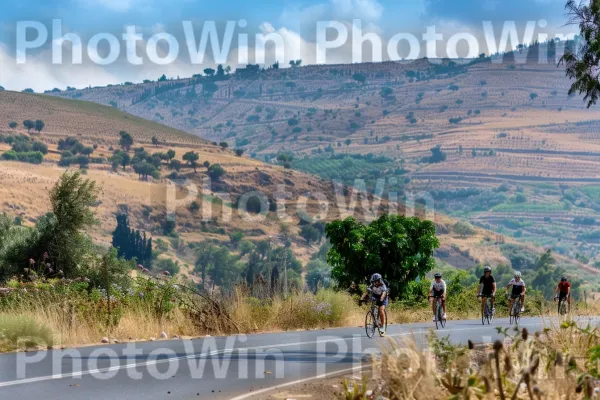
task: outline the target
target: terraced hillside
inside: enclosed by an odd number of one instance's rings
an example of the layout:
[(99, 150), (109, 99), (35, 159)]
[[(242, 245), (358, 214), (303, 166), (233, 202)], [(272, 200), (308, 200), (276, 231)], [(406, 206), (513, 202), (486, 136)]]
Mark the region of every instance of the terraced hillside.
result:
[[(289, 162), (293, 168), (351, 184), (357, 179), (364, 179), (368, 188), (375, 189), (377, 179), (387, 178), (385, 189), (405, 194), (426, 191), (432, 194), (439, 209), (505, 235), (543, 245), (551, 245), (563, 254), (592, 264), (597, 256), (600, 200), (591, 194), (600, 182), (600, 111), (587, 108), (579, 97), (568, 95), (569, 82), (562, 69), (551, 62), (542, 65), (538, 62), (540, 51), (547, 51), (549, 61), (555, 60), (554, 50), (535, 46), (525, 50), (526, 54), (507, 55), (501, 64), (497, 58), (483, 58), (461, 62), (434, 63), (424, 60), (409, 63), (393, 62), (374, 64), (337, 65), (265, 70), (260, 73), (249, 70), (218, 78), (196, 78), (66, 92), (58, 94), (116, 106), (143, 118), (151, 119), (214, 141), (227, 141), (231, 147), (241, 148), (253, 157), (275, 164)], [(208, 81), (217, 85), (207, 97), (204, 88)], [(517, 63), (514, 58), (525, 58), (525, 63)]]
[[(322, 242), (313, 240), (309, 242), (299, 233), (309, 219), (314, 223), (339, 217), (343, 209), (359, 218), (368, 218), (387, 210), (390, 204), (385, 197), (380, 203), (372, 196), (356, 196), (358, 208), (354, 212), (351, 203), (355, 192), (347, 187), (337, 194), (330, 181), (277, 165), (271, 165), (243, 155), (238, 155), (223, 146), (211, 144), (185, 133), (93, 103), (2, 91), (0, 106), (3, 126), (0, 130), (0, 212), (5, 212), (26, 224), (34, 224), (49, 208), (47, 192), (67, 168), (81, 169), (102, 186), (102, 194), (96, 209), (99, 226), (90, 233), (98, 245), (109, 246), (116, 223), (115, 214), (127, 212), (133, 227), (151, 235), (161, 256), (180, 261), (184, 272), (191, 274), (195, 260), (194, 244), (208, 240), (227, 244), (237, 232), (242, 232), (249, 241), (271, 240), (275, 247), (289, 242), (297, 258), (305, 263), (318, 250)], [(507, 263), (501, 245), (512, 242), (510, 238), (496, 240), (493, 234), (482, 229), (476, 229), (467, 237), (455, 233), (452, 228), (457, 221), (437, 213), (433, 218), (438, 227), (442, 245), (437, 255), (439, 259), (457, 267), (466, 268), (481, 262)], [(267, 201), (268, 208), (262, 218), (254, 212), (247, 214), (239, 210), (241, 198), (257, 190)], [(196, 185), (199, 195), (174, 207), (175, 225), (169, 226), (167, 216), (167, 197), (170, 179), (177, 183), (175, 200), (181, 201), (189, 195), (189, 185)], [(132, 132), (131, 165), (113, 165), (115, 155), (121, 153), (120, 132), (126, 130)], [(145, 178), (134, 165), (136, 157), (159, 158), (158, 176)], [(15, 161), (10, 154), (29, 154), (24, 147), (31, 146), (45, 153), (42, 163), (36, 164)], [(20, 121), (25, 118), (40, 119), (46, 122), (41, 132), (27, 130)], [(211, 171), (208, 167), (217, 164), (223, 168), (225, 174), (206, 183)], [(191, 152), (197, 154), (196, 171), (184, 155)], [(170, 161), (163, 157), (170, 149), (176, 153)], [(586, 275), (594, 282), (598, 279), (594, 270)], [(396, 212), (403, 213), (404, 207), (392, 204)], [(205, 219), (207, 209), (212, 209), (212, 215)], [(364, 168), (370, 161), (365, 160), (359, 167)], [(18, 122), (16, 128), (8, 125), (13, 121)], [(420, 216), (422, 211), (417, 207), (415, 212)], [(576, 262), (574, 268), (584, 267)], [(152, 137), (159, 139), (153, 143)]]

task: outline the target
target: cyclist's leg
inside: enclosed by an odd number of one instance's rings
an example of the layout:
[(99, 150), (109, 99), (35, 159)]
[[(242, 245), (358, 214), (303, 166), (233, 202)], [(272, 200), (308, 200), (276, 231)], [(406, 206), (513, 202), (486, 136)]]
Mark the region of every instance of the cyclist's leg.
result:
[(481, 308), (482, 316), (485, 312), (485, 307), (486, 299), (485, 295), (483, 295), (480, 297), (481, 303)]
[(520, 296), (521, 308), (521, 312), (524, 311), (524, 307), (525, 295), (523, 292)]
[(493, 294), (489, 297), (491, 297), (491, 305), (493, 311), (495, 307), (495, 295)]
[(443, 311), (444, 315), (446, 314), (446, 302), (445, 293), (443, 293), (441, 298)]
[(379, 311), (380, 327), (383, 331), (385, 328), (385, 311), (386, 307), (384, 303), (383, 305), (379, 306)]
[(512, 316), (513, 305), (514, 303), (514, 299), (511, 295), (511, 297), (509, 301), (509, 315)]
[(435, 297), (431, 297), (430, 299), (432, 308), (433, 318), (435, 322), (436, 316), (437, 318), (436, 313), (437, 299)]

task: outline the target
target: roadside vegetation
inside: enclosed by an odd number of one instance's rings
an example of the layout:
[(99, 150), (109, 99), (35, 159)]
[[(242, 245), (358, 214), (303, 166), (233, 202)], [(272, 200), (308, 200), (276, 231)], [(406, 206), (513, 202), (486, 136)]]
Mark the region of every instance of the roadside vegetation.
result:
[[(25, 226), (5, 215), (0, 216), (0, 319), (0, 350), (6, 351), (34, 347), (46, 347), (217, 334), (229, 334), (363, 325), (366, 308), (357, 305), (371, 272), (380, 271), (390, 283), (392, 300), (388, 314), (390, 324), (430, 320), (427, 292), (432, 271), (441, 269), (448, 284), (448, 306), (451, 319), (478, 318), (480, 309), (475, 297), (480, 269), (462, 271), (436, 264), (433, 253), (438, 244), (433, 223), (415, 218), (385, 216), (367, 225), (348, 219), (326, 225), (305, 221), (304, 238), (323, 244), (306, 266), (306, 279), (302, 277), (303, 266), (290, 249), (292, 237), (286, 227), (282, 227), (285, 239), (281, 246), (268, 241), (250, 241), (242, 232), (231, 232), (228, 243), (208, 240), (187, 245), (196, 252), (195, 272), (200, 278), (200, 284), (179, 273), (179, 264), (161, 254), (170, 244), (149, 237), (130, 227), (127, 215), (118, 215), (112, 245), (109, 249), (94, 244), (87, 232), (96, 225), (95, 206), (101, 188), (78, 172), (66, 171), (49, 193), (50, 211), (33, 226)], [(519, 249), (506, 248), (513, 264), (522, 263), (525, 278), (533, 281), (527, 302), (528, 315), (546, 314), (554, 308), (550, 301), (552, 285), (561, 271), (555, 267), (550, 251), (533, 259)], [(512, 267), (497, 267), (497, 280), (509, 280)], [(497, 306), (498, 316), (505, 315), (506, 301), (499, 295)], [(353, 237), (359, 246), (347, 248), (345, 237)], [(181, 247), (181, 241), (173, 233), (170, 246)], [(586, 313), (585, 305), (575, 304), (574, 313)], [(579, 285), (574, 281), (574, 295), (580, 295)], [(398, 235), (406, 237), (403, 241), (396, 240)]]

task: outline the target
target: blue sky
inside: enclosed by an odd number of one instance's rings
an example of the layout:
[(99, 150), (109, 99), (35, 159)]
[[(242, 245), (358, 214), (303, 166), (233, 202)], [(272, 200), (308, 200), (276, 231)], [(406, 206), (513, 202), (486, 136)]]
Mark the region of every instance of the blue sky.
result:
[[(285, 37), (286, 43), (298, 43), (302, 50), (297, 53), (308, 63), (315, 61), (310, 52), (315, 53), (316, 21), (327, 20), (340, 21), (348, 26), (355, 19), (361, 19), (365, 32), (374, 32), (385, 40), (400, 32), (413, 33), (420, 41), (428, 26), (434, 25), (447, 38), (457, 32), (470, 32), (476, 36), (481, 34), (483, 20), (492, 20), (501, 29), (503, 21), (516, 21), (518, 29), (524, 30), (525, 21), (546, 20), (548, 34), (575, 30), (564, 26), (564, 0), (299, 0), (212, 1), (202, 0), (22, 0), (4, 4), (0, 17), (0, 85), (17, 90), (27, 86), (39, 90), (55, 87), (96, 85), (151, 78), (163, 71), (170, 76), (189, 75), (213, 64), (208, 56), (205, 65), (190, 65), (189, 57), (181, 55), (173, 64), (166, 66), (144, 64), (140, 66), (129, 65), (122, 55), (118, 61), (107, 66), (99, 66), (89, 61), (85, 53), (82, 65), (53, 65), (51, 55), (51, 37), (45, 45), (29, 52), (27, 65), (16, 65), (16, 26), (19, 21), (39, 21), (51, 31), (52, 19), (62, 19), (63, 33), (74, 33), (83, 39), (84, 48), (91, 37), (99, 33), (111, 33), (120, 39), (127, 26), (133, 25), (147, 39), (155, 33), (168, 32), (181, 42), (182, 54), (185, 47), (182, 21), (191, 20), (200, 33), (203, 22), (213, 20), (222, 30), (226, 21), (246, 20), (248, 25), (244, 32), (253, 35), (260, 32), (275, 32)], [(331, 62), (350, 62), (349, 50), (346, 46), (331, 56)], [(234, 39), (232, 53), (236, 54), (241, 45)], [(100, 46), (98, 52), (105, 56), (106, 50)], [(69, 59), (70, 50), (67, 45), (65, 53)]]

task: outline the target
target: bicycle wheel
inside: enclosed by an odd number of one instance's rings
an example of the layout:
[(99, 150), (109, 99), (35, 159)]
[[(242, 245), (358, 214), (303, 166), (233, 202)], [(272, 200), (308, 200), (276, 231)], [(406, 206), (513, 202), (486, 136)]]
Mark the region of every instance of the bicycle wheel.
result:
[(445, 324), (445, 320), (443, 318), (443, 311), (440, 302), (438, 302), (437, 311), (437, 318), (436, 318), (439, 322), (441, 327), (444, 328)]
[(513, 306), (511, 310), (509, 310), (509, 315), (510, 313), (509, 319), (509, 323), (512, 325), (515, 321), (515, 306), (516, 300), (514, 304), (513, 302)]
[(376, 321), (373, 314), (371, 310), (369, 310), (366, 315), (365, 320), (365, 329), (367, 336), (367, 337), (371, 338), (374, 336), (376, 328)]
[(514, 315), (514, 321), (518, 326), (518, 320), (519, 322), (521, 309), (520, 301), (515, 301), (513, 313)]
[(485, 325), (485, 323), (487, 316), (487, 302), (483, 304), (482, 311), (482, 318), (481, 316), (482, 325)]
[[(384, 318), (384, 330), (383, 332), (387, 332), (387, 314), (385, 310), (384, 309), (384, 314), (383, 312)], [(383, 337), (385, 333), (382, 333), (381, 327), (380, 329), (379, 327), (379, 335)]]
[(491, 300), (488, 300), (488, 304), (487, 302), (488, 307), (487, 312), (488, 310), (488, 325), (490, 325), (493, 321), (494, 317), (493, 308), (491, 304)]

